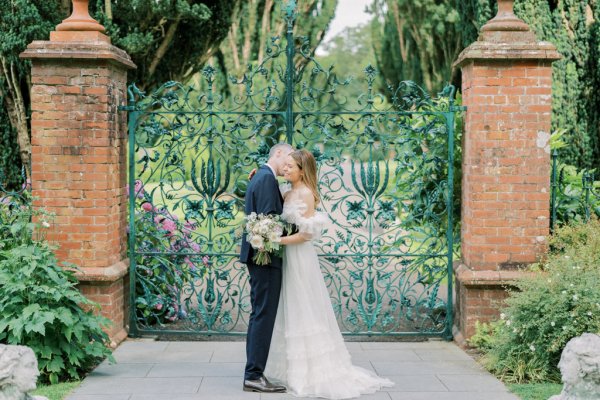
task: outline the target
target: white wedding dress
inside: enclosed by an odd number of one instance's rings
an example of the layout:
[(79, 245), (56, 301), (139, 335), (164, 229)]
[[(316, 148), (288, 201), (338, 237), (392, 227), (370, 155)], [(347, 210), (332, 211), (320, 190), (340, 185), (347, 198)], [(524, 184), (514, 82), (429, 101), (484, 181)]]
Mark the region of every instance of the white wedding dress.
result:
[[(327, 288), (321, 273), (316, 250), (311, 240), (300, 244), (285, 246), (284, 262), (282, 270), (282, 288), (268, 360), (264, 374), (271, 380), (286, 385), (288, 393), (301, 397), (321, 397), (329, 399), (345, 399), (375, 392), (383, 387), (394, 386), (392, 381), (379, 377), (372, 372), (353, 365), (336, 320)], [(310, 236), (313, 240), (318, 239), (327, 220), (326, 214), (318, 213), (308, 218), (303, 217), (307, 206), (299, 199), (285, 200), (282, 217), (285, 221), (296, 224), (300, 232)]]

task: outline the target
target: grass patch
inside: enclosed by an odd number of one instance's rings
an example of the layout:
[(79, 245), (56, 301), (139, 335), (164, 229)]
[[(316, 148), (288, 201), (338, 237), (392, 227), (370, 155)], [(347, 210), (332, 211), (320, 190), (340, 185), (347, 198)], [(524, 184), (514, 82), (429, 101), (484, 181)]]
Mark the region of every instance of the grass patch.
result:
[(529, 383), (527, 384), (507, 384), (509, 390), (524, 400), (547, 400), (550, 396), (556, 395), (560, 393), (562, 389), (562, 384), (552, 383)]
[(62, 400), (76, 388), (81, 384), (80, 380), (75, 382), (68, 382), (45, 386), (43, 385), (39, 386), (34, 392), (30, 393), (34, 395), (44, 396), (51, 400)]

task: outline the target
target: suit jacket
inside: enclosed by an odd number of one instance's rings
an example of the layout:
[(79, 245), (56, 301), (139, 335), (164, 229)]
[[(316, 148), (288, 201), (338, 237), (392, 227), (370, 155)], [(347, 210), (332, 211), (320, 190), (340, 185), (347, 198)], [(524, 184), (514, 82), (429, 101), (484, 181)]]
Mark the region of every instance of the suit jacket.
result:
[[(258, 170), (249, 183), (245, 197), (245, 214), (248, 215), (253, 212), (260, 214), (275, 214), (280, 215), (283, 210), (283, 201), (276, 178), (271, 170), (267, 165), (263, 165)], [(254, 250), (246, 238), (246, 233), (243, 233), (240, 256), (240, 261), (245, 264), (252, 263), (252, 258), (254, 255)], [(270, 266), (280, 268), (282, 264), (282, 258), (271, 253), (271, 261)]]

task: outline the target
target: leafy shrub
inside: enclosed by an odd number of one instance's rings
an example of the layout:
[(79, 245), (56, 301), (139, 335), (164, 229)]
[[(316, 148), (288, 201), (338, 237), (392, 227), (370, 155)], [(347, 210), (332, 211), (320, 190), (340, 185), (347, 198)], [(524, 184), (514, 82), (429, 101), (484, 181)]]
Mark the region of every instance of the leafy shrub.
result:
[[(508, 382), (524, 382), (559, 381), (560, 375), (557, 366), (563, 348), (570, 339), (586, 332), (600, 333), (600, 227), (600, 222), (593, 218), (589, 223), (560, 227), (551, 238), (552, 251), (545, 263), (538, 265), (538, 272), (533, 276), (523, 279), (516, 283), (517, 291), (512, 292), (507, 300), (499, 324), (481, 326), (473, 344), (480, 348), (485, 354), (483, 361), (488, 369)], [(480, 335), (490, 335), (489, 340), (481, 340)]]
[(557, 165), (556, 188), (556, 200), (555, 205), (556, 215), (556, 219), (555, 223), (560, 225), (571, 222), (585, 222), (588, 216), (594, 215), (600, 218), (600, 199), (597, 194), (600, 193), (600, 182), (592, 180), (594, 176), (592, 172), (584, 170), (578, 170), (572, 166), (564, 164)]
[(493, 347), (498, 336), (499, 332), (502, 328), (503, 321), (496, 321), (489, 323), (482, 323), (476, 320), (475, 327), (476, 333), (472, 337), (468, 339), (469, 346), (475, 347), (483, 351), (489, 351)]
[(0, 225), (0, 316), (0, 343), (25, 345), (32, 348), (38, 359), (42, 381), (55, 383), (61, 380), (78, 379), (108, 355), (112, 359), (107, 345), (109, 338), (101, 328), (111, 321), (92, 313), (97, 305), (85, 298), (76, 288), (77, 282), (73, 272), (60, 266), (50, 246), (44, 241), (42, 233), (49, 226), (47, 214), (32, 209), (30, 203), (18, 204), (8, 201), (0, 201), (0, 221), (10, 221), (10, 225)]

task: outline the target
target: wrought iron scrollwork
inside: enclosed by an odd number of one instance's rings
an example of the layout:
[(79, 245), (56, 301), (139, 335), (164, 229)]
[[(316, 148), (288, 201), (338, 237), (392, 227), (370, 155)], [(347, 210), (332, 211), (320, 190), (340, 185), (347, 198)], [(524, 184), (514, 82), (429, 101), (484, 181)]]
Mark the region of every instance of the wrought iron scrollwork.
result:
[(293, 38), (294, 1), (282, 10), (289, 25), (285, 40), (272, 37), (261, 65), (250, 65), (243, 77), (228, 77), (238, 90), (230, 98), (215, 94), (216, 69), (206, 65), (197, 86), (168, 82), (148, 95), (130, 86), (129, 100), (131, 152), (130, 203), (132, 214), (130, 239), (135, 307), (132, 324), (141, 332), (181, 331), (209, 334), (245, 334), (250, 309), (247, 271), (237, 258), (243, 211), (243, 198), (250, 171), (267, 160), (270, 145), (281, 140), (312, 150), (318, 163), (322, 208), (331, 219), (318, 245), (322, 269), (342, 331), (348, 334), (391, 335), (441, 335), (449, 333), (451, 318), (451, 278), (449, 274), (452, 258), (452, 141), (454, 137), (454, 87), (448, 87), (435, 98), (413, 82), (403, 82), (381, 94), (376, 88), (377, 69), (366, 65), (363, 80), (367, 85), (359, 95), (348, 98), (341, 95), (338, 88), (354, 84), (354, 79), (337, 77), (334, 67), (323, 67), (308, 50), (305, 38)]

